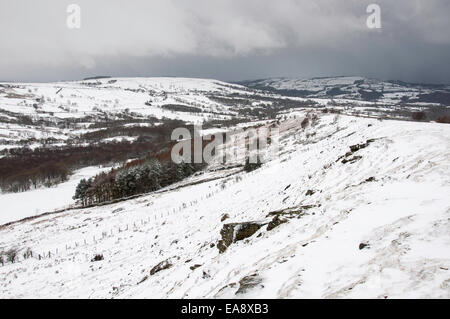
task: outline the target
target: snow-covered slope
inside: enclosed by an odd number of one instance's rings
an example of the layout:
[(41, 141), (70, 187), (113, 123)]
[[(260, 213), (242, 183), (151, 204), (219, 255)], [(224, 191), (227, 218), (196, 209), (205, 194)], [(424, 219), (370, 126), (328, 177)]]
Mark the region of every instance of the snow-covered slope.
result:
[(213, 111), (217, 103), (213, 103), (206, 98), (206, 94), (217, 93), (229, 93), (246, 92), (246, 87), (214, 80), (186, 78), (106, 78), (104, 79), (48, 83), (0, 83), (0, 104), (2, 110), (37, 117), (62, 118), (82, 118), (87, 115), (108, 112), (115, 114), (126, 111), (143, 115), (174, 117), (169, 110), (161, 110), (161, 106), (167, 104), (193, 105), (201, 107), (209, 107), (208, 111)]
[[(20, 249), (19, 260), (0, 267), (0, 297), (94, 297), (117, 298), (142, 297), (146, 298), (241, 297), (247, 298), (360, 297), (390, 298), (403, 297), (450, 297), (450, 128), (445, 124), (386, 121), (328, 114), (317, 114), (319, 119), (302, 130), (301, 123), (306, 114), (300, 111), (281, 123), (280, 156), (249, 174), (237, 169), (206, 173), (168, 189), (121, 203), (48, 215), (0, 228), (0, 250)], [(29, 248), (33, 256), (25, 259), (23, 254)], [(104, 260), (92, 261), (96, 254), (102, 255)]]
[(362, 101), (375, 101), (382, 104), (390, 105), (410, 103), (415, 103), (418, 105), (437, 104), (450, 105), (450, 85), (413, 84), (397, 81), (384, 81), (353, 76), (355, 77), (342, 77), (304, 78), (276, 78), (242, 82), (250, 88), (267, 90), (287, 95), (299, 96), (307, 98), (325, 98), (342, 99)]
[(60, 210), (70, 206), (75, 206), (75, 202), (72, 197), (73, 197), (77, 185), (83, 178), (87, 179), (103, 171), (109, 170), (110, 168), (91, 166), (76, 171), (67, 181), (49, 188), (41, 188), (19, 193), (0, 193), (0, 206), (3, 208), (0, 214), (0, 225), (37, 215), (54, 210)]
[[(129, 121), (122, 125), (156, 125), (168, 119), (176, 119), (191, 123), (202, 123), (212, 120), (216, 121), (261, 119), (283, 109), (298, 109), (310, 107), (334, 107), (346, 114), (358, 114), (366, 116), (386, 117), (400, 119), (411, 119), (411, 111), (427, 111), (427, 120), (435, 120), (450, 113), (450, 87), (443, 85), (417, 85), (400, 82), (381, 81), (357, 77), (334, 77), (332, 78), (298, 79), (270, 79), (244, 82), (240, 85), (209, 79), (177, 78), (106, 78), (77, 81), (46, 83), (0, 83), (0, 157), (8, 150), (26, 146), (32, 149), (46, 145), (61, 146), (81, 143), (80, 138), (85, 134), (101, 130), (116, 121)], [(108, 142), (124, 136), (113, 137), (102, 142)], [(137, 135), (128, 137), (136, 140)]]
[(97, 122), (132, 118), (150, 122), (154, 119), (180, 119), (187, 122), (202, 122), (208, 119), (227, 119), (231, 116), (236, 116), (236, 111), (231, 109), (230, 106), (210, 99), (210, 95), (219, 96), (239, 93), (246, 94), (248, 89), (242, 86), (209, 79), (179, 78), (103, 78), (93, 80), (47, 83), (0, 83), (0, 150), (20, 146), (27, 140), (34, 140), (37, 148), (41, 139), (54, 139), (62, 144), (69, 139), (75, 138), (81, 134), (92, 131), (88, 126)]

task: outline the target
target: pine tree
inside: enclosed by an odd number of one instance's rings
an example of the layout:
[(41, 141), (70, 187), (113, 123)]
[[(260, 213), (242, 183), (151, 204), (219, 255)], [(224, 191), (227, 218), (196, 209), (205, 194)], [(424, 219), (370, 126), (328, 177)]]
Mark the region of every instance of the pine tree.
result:
[(82, 201), (83, 205), (86, 205), (87, 194), (89, 189), (91, 186), (91, 179), (85, 180), (87, 179), (81, 179), (79, 183), (76, 188), (75, 194), (73, 197), (74, 200), (79, 199)]

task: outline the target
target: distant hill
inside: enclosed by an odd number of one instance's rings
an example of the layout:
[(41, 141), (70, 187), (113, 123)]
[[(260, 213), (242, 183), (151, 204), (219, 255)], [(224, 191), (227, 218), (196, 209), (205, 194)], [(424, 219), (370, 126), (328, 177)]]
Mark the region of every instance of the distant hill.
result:
[(244, 81), (239, 83), (253, 89), (257, 89), (277, 93), (281, 95), (308, 98), (322, 98), (345, 99), (364, 101), (371, 101), (389, 104), (408, 103), (432, 103), (450, 106), (450, 86), (438, 84), (425, 84), (409, 83), (393, 80), (385, 81), (360, 77), (353, 77), (343, 76), (341, 77), (325, 77), (306, 79), (308, 78), (272, 78), (248, 81)]
[(92, 76), (94, 77), (89, 77), (82, 79), (85, 80), (89, 80), (104, 79), (111, 78), (111, 76)]

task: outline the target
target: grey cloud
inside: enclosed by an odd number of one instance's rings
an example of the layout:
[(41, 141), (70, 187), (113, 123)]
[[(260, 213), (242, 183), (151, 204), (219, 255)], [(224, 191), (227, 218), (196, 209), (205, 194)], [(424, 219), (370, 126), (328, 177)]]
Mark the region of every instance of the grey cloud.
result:
[[(277, 76), (359, 75), (419, 82), (450, 82), (450, 68), (447, 62), (450, 52), (450, 20), (446, 17), (450, 10), (450, 3), (445, 0), (376, 0), (372, 1), (358, 0), (279, 0), (184, 0), (123, 1), (55, 0), (28, 1), (24, 0), (2, 0), (0, 7), (0, 80), (44, 81), (48, 80), (75, 79), (90, 75), (107, 74), (118, 76), (153, 76), (162, 75), (208, 77), (231, 80)], [(374, 1), (382, 8), (382, 30), (369, 30), (366, 26), (366, 6)], [(78, 31), (66, 28), (66, 6), (75, 2), (81, 6), (82, 27)]]

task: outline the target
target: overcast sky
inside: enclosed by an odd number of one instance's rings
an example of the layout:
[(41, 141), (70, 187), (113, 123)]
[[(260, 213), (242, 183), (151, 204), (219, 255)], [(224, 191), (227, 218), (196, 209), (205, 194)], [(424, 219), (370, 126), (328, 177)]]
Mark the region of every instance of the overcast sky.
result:
[[(127, 76), (177, 76), (213, 78), (231, 81), (271, 77), (304, 77), (346, 75), (357, 75), (385, 79), (395, 79), (413, 82), (450, 83), (450, 0), (276, 0), (99, 0), (0, 0), (0, 80), (31, 81), (73, 80), (96, 75)], [(369, 14), (365, 10), (369, 3), (377, 3), (381, 9), (382, 29), (369, 29), (365, 23)], [(67, 28), (67, 6), (74, 3), (81, 7), (81, 29)]]

